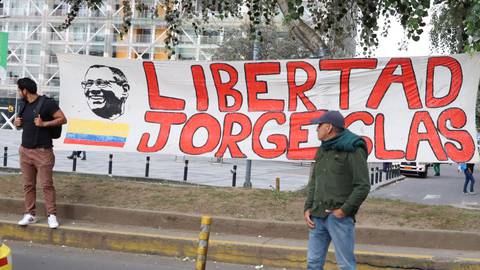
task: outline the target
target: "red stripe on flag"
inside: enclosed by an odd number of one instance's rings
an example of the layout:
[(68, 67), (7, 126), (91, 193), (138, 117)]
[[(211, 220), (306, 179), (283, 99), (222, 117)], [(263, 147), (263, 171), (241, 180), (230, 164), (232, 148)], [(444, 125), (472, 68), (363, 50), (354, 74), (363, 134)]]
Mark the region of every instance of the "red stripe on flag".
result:
[(7, 257), (3, 257), (5, 258), (0, 258), (0, 267), (2, 267), (6, 265), (8, 265), (8, 261)]
[(125, 143), (123, 142), (107, 142), (91, 141), (87, 140), (75, 139), (65, 138), (64, 143), (66, 144), (70, 144), (89, 145), (101, 146), (118, 147), (123, 147)]

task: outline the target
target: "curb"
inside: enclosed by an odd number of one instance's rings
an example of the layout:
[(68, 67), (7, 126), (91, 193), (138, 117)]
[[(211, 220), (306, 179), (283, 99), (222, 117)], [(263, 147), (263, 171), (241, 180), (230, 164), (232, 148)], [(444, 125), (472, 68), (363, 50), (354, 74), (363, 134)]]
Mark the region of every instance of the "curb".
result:
[[(70, 246), (79, 248), (102, 249), (115, 251), (141, 253), (180, 257), (195, 257), (197, 239), (147, 234), (118, 232), (105, 230), (91, 229), (79, 229), (65, 225), (56, 230), (49, 229), (46, 225), (38, 224), (22, 227), (13, 222), (0, 220), (0, 233), (4, 238), (13, 240), (30, 241), (38, 243)], [(209, 245), (208, 260), (213, 261), (219, 261), (229, 263), (263, 265), (274, 267), (295, 268), (306, 268), (306, 248), (300, 248), (276, 245), (260, 244), (253, 244), (238, 242), (210, 240)], [(433, 269), (480, 270), (480, 260), (459, 259), (451, 258), (447, 261), (429, 256), (423, 256), (407, 254), (398, 254), (363, 252), (356, 252), (357, 261), (359, 270), (367, 270), (391, 268), (414, 269)], [(326, 268), (333, 268), (334, 256), (333, 251), (328, 252)]]
[[(168, 228), (198, 232), (201, 216), (164, 212), (160, 212), (145, 210), (138, 210), (77, 204), (57, 204), (58, 216), (65, 219), (80, 220), (96, 223), (104, 223), (155, 228)], [(368, 227), (356, 226), (356, 244), (380, 245), (406, 247), (480, 251), (480, 234), (471, 232), (436, 230), (424, 230)], [(239, 235), (244, 235), (296, 239), (306, 240), (308, 236), (308, 229), (303, 223), (239, 219), (223, 217), (213, 217), (212, 232)], [(23, 209), (23, 200), (18, 199), (0, 198), (0, 213), (17, 214)], [(43, 203), (39, 202), (37, 206), (39, 215), (45, 215)]]
[(378, 185), (374, 190), (377, 190), (384, 187), (389, 185), (394, 184), (401, 181), (405, 179), (407, 177), (404, 175), (402, 175), (398, 177), (391, 181), (383, 183)]

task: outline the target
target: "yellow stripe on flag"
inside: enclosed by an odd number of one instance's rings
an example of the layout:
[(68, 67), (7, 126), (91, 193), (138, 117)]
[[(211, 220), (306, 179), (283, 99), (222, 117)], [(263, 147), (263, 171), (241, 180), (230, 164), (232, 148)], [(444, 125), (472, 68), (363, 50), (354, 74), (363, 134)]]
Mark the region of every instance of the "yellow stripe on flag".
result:
[(129, 125), (125, 123), (115, 123), (104, 121), (93, 120), (75, 119), (68, 119), (68, 123), (67, 132), (70, 133), (84, 134), (95, 135), (109, 136), (128, 137), (129, 129)]

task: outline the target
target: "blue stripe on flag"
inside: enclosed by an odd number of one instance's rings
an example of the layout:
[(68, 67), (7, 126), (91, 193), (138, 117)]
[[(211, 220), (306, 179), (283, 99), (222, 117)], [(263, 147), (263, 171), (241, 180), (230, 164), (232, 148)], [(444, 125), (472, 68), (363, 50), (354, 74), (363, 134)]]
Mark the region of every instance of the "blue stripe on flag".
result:
[(125, 137), (111, 136), (105, 136), (97, 135), (85, 134), (71, 133), (67, 133), (65, 138), (74, 139), (78, 139), (91, 141), (104, 142), (126, 142), (126, 138)]

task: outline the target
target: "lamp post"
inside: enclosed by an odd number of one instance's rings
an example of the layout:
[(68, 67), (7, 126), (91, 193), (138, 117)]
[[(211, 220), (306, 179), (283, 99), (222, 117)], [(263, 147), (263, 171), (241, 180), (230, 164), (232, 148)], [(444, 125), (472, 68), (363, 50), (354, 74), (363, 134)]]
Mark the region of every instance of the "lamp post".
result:
[[(261, 37), (259, 34), (258, 29), (255, 35), (255, 39), (253, 45), (253, 60), (255, 61), (260, 59), (260, 41)], [(243, 185), (246, 188), (250, 188), (252, 187), (251, 178), (251, 172), (252, 160), (248, 159), (247, 159), (246, 164), (246, 168), (245, 181)]]

